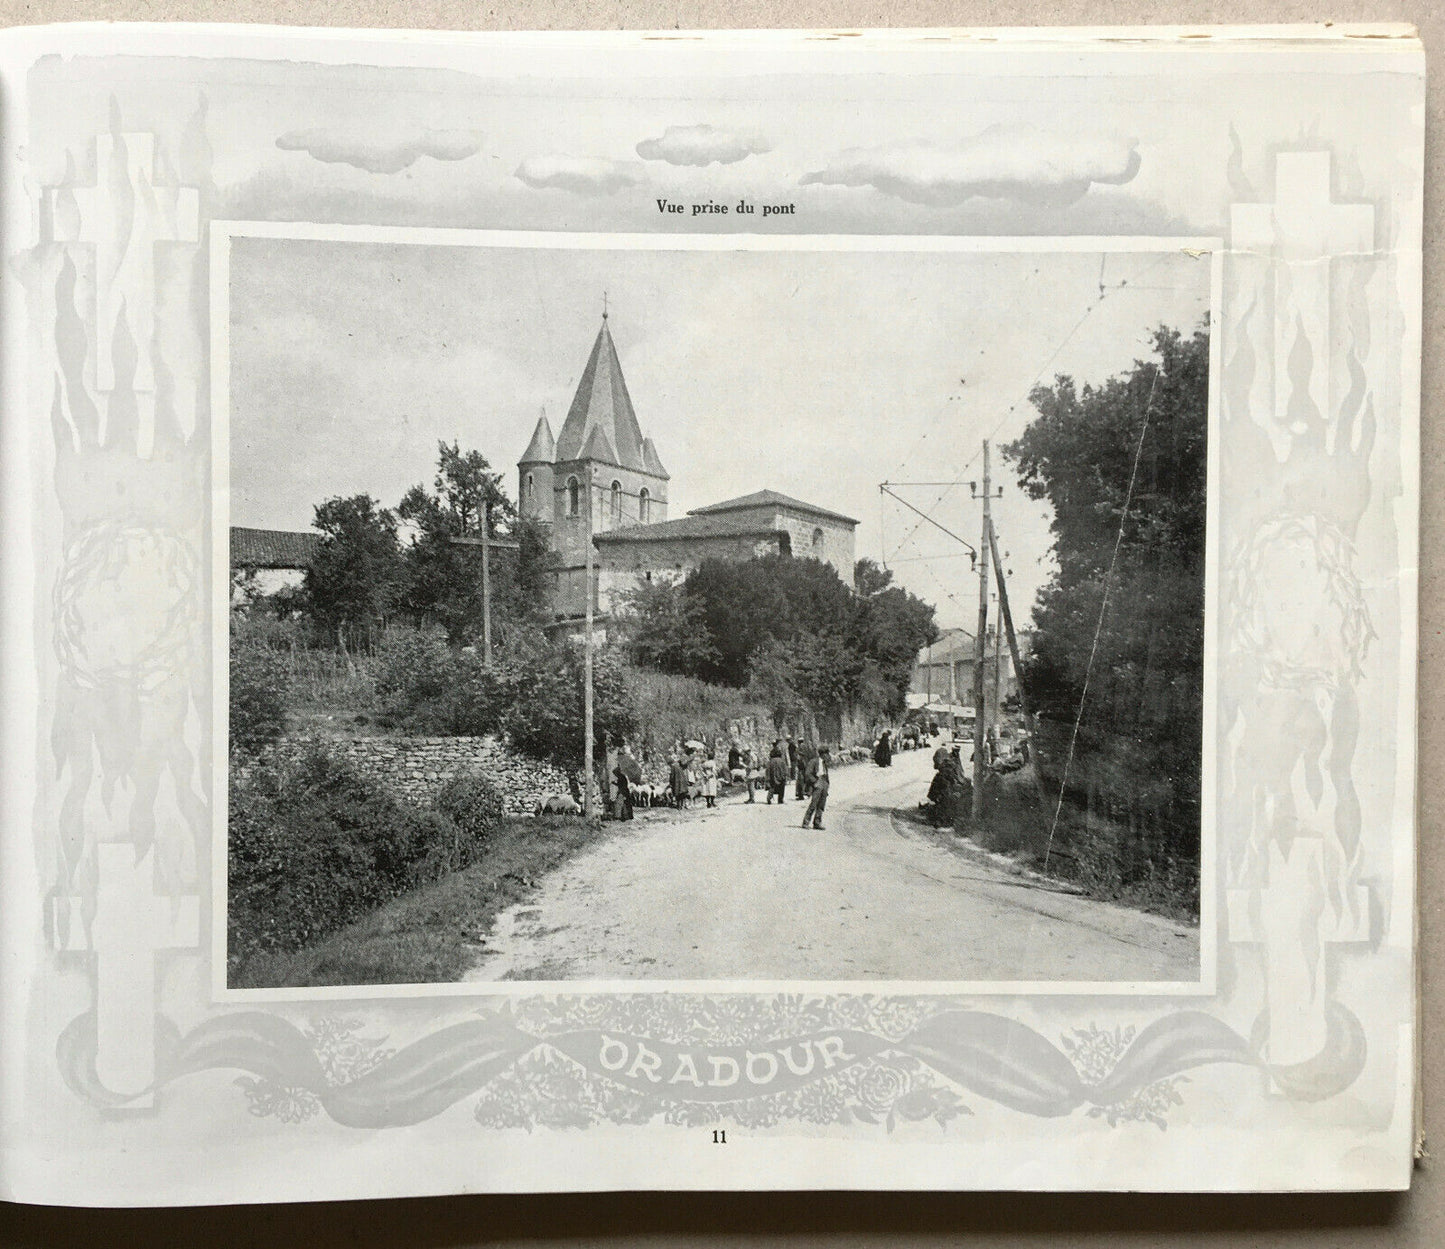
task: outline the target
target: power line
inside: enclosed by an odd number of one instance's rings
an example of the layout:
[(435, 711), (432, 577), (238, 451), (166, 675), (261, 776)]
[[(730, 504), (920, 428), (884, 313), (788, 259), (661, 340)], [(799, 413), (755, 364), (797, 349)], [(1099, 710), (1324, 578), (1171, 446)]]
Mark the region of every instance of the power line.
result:
[[(1101, 279), (1108, 256), (1106, 252), (1101, 258), (1099, 293), (1088, 305), (1028, 385), (1022, 396), (1008, 407), (986, 436), (985, 440), (991, 441), (998, 431), (1029, 395), (1087, 319), (1112, 293), (1131, 287), (1128, 278), (1107, 286)], [(958, 471), (959, 480), (946, 484), (943, 491), (928, 509), (926, 515), (928, 519), (952, 489), (962, 484), (962, 477), (978, 458), (980, 452), (976, 451)], [(1139, 277), (1145, 277), (1173, 254), (1165, 251), (1140, 273)], [(921, 520), (910, 529), (894, 553), (893, 560), (911, 540), (922, 524)]]

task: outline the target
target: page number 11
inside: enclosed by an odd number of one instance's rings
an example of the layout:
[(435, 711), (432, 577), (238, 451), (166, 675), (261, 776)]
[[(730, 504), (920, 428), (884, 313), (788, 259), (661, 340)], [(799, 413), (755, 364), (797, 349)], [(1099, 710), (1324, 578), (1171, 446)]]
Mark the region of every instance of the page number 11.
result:
[(726, 1130), (715, 1129), (712, 1134), (712, 1143), (717, 1144), (727, 1144)]

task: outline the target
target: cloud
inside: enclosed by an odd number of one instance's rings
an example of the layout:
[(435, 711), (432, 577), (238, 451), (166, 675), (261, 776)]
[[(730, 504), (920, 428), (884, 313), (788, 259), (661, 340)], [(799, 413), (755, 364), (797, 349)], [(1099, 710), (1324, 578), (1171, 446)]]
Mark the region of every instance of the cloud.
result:
[(772, 149), (770, 143), (760, 134), (719, 129), (706, 124), (687, 126), (669, 126), (661, 137), (644, 140), (636, 145), (637, 154), (647, 160), (661, 160), (676, 166), (705, 166), (713, 163), (726, 164), (736, 163), (751, 155), (766, 153)]
[(374, 174), (393, 174), (409, 167), (423, 155), (439, 161), (460, 161), (480, 151), (483, 135), (471, 130), (414, 129), (387, 135), (340, 128), (314, 128), (289, 132), (276, 139), (276, 147), (289, 151), (304, 151), (321, 162), (346, 164)]
[(585, 195), (612, 194), (623, 188), (640, 184), (645, 181), (640, 165), (635, 162), (624, 162), (601, 158), (574, 157), (559, 155), (527, 157), (517, 168), (515, 176), (532, 188), (558, 188)]
[(866, 186), (910, 202), (934, 206), (954, 206), (974, 197), (1010, 199), (1040, 206), (1063, 207), (1083, 197), (1094, 183), (1116, 185), (1129, 182), (1137, 173), (1141, 162), (1135, 141), (1109, 137), (1050, 134), (995, 125), (954, 147), (942, 147), (922, 142), (850, 149), (840, 153), (823, 169), (804, 175), (802, 183), (854, 187)]

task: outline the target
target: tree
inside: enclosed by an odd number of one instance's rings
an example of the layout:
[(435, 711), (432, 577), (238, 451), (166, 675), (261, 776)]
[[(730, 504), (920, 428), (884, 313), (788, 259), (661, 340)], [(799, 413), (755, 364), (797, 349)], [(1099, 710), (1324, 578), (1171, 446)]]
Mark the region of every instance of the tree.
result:
[(806, 705), (817, 711), (833, 710), (864, 697), (877, 711), (901, 711), (917, 652), (936, 637), (933, 608), (890, 582), (892, 575), (865, 558), (855, 567), (855, 582), (869, 586), (869, 598), (852, 592), (831, 565), (810, 559), (768, 556), (746, 561), (705, 561), (678, 587), (642, 587), (627, 600), (634, 610), (630, 646), (638, 664), (734, 687), (750, 686), (777, 709)]
[(419, 484), (407, 491), (397, 509), (397, 516), (414, 530), (414, 538), (405, 551), (405, 576), (401, 602), (419, 624), (429, 620), (441, 625), (453, 645), (472, 640), (482, 633), (483, 601), (479, 547), (453, 542), (454, 538), (480, 536), (485, 517), (490, 517), (490, 535), (515, 530), (527, 557), (525, 564), (511, 552), (492, 551), (492, 567), (496, 583), (493, 599), (494, 618), (500, 609), (520, 609), (530, 594), (540, 598), (540, 587), (531, 583), (539, 577), (536, 526), (520, 525), (515, 508), (502, 489), (500, 476), (479, 451), (462, 452), (455, 442), (438, 444), (438, 467), (430, 490)]
[(863, 650), (882, 684), (892, 691), (886, 709), (895, 715), (902, 711), (919, 652), (934, 642), (939, 635), (935, 620), (935, 609), (901, 587), (886, 585), (866, 600), (861, 629)]
[(870, 558), (864, 557), (855, 561), (854, 578), (855, 591), (863, 598), (869, 598), (887, 589), (893, 583), (893, 575), (892, 571), (882, 567)]
[(676, 675), (692, 675), (707, 665), (716, 663), (719, 657), (705, 622), (702, 600), (685, 592), (680, 585), (664, 581), (639, 581), (634, 588), (619, 595), (619, 620), (622, 639), (632, 659), (638, 666)]
[(1034, 657), (1025, 675), (1040, 707), (1072, 722), (1083, 707), (1078, 746), (1082, 768), (1129, 779), (1117, 797), (1133, 822), (1140, 807), (1161, 816), (1176, 832), (1175, 849), (1197, 848), (1202, 725), (1203, 623), (1207, 441), (1208, 323), (1186, 336), (1162, 326), (1152, 336), (1156, 357), (1096, 387), (1060, 375), (1051, 387), (1037, 387), (1030, 398), (1038, 414), (1017, 441), (1004, 448), (1027, 494), (1052, 504), (1055, 570), (1034, 606)]
[(316, 506), (314, 526), (324, 534), (303, 581), (306, 610), (324, 637), (345, 644), (371, 625), (384, 619), (394, 607), (403, 574), (395, 516), (365, 493), (347, 498), (332, 498)]

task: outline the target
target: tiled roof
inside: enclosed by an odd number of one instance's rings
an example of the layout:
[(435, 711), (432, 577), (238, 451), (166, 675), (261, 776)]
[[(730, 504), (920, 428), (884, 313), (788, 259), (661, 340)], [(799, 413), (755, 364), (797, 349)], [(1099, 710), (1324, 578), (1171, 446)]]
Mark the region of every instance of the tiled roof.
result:
[(600, 429), (614, 452), (613, 462), (638, 471), (648, 471), (643, 450), (643, 436), (624, 380), (614, 344), (605, 317), (556, 444), (556, 463), (585, 458), (595, 430)]
[(275, 569), (308, 569), (322, 538), (319, 533), (271, 530), (233, 526), (230, 530), (230, 564), (232, 568)]
[(601, 531), (593, 535), (596, 543), (618, 543), (717, 538), (756, 537), (775, 537), (785, 532), (751, 518), (725, 516), (709, 517), (691, 515), (679, 519), (648, 524), (632, 525), (617, 529)]
[(689, 515), (709, 515), (727, 512), (775, 507), (785, 508), (855, 525), (859, 523), (856, 519), (797, 499), (772, 490), (765, 489), (737, 498), (691, 510)]

